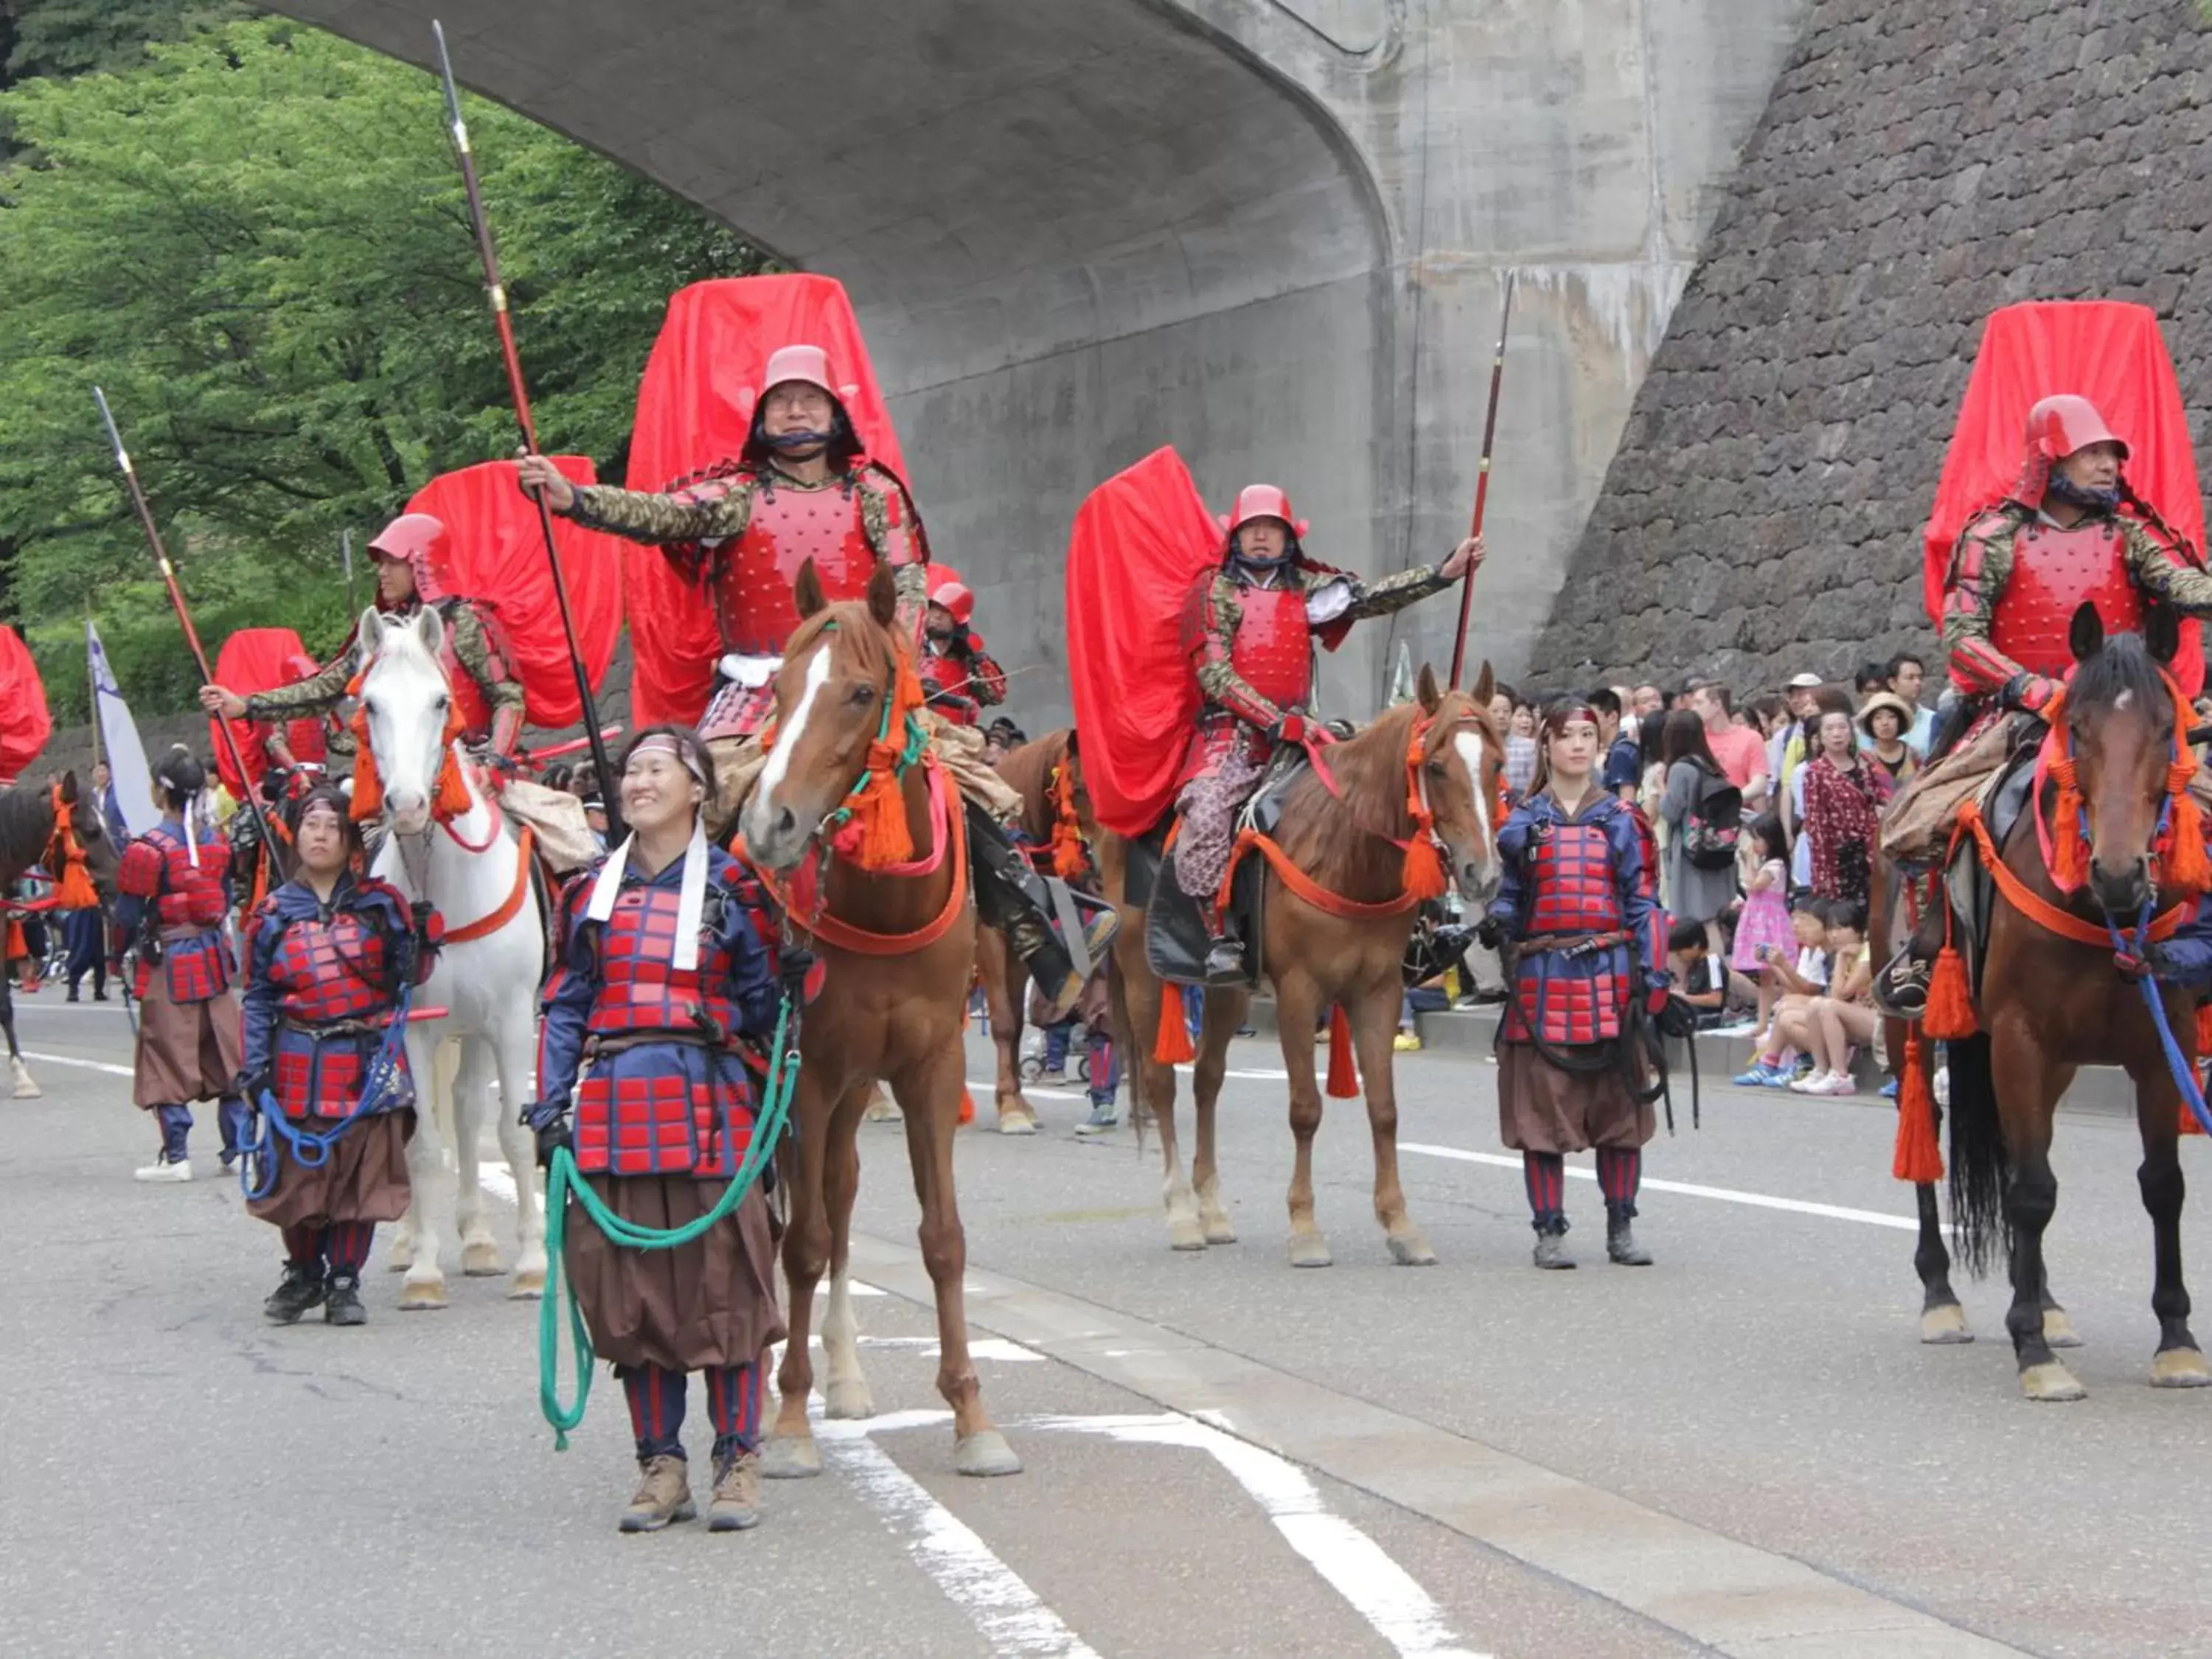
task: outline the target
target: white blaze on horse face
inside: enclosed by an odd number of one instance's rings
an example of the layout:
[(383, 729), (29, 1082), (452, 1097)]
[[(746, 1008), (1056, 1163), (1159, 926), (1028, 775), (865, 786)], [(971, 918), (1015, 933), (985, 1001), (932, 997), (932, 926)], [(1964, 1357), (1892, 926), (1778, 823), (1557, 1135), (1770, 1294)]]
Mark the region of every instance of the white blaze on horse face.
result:
[(362, 685), (372, 753), (384, 789), (386, 811), (395, 829), (411, 835), (426, 827), (445, 753), (444, 734), (450, 695), (442, 667), (415, 626), (381, 624), (372, 663)]
[(1473, 873), (1477, 890), (1466, 896), (1478, 902), (1486, 902), (1497, 889), (1501, 876), (1491, 813), (1491, 805), (1483, 785), (1483, 747), (1480, 737), (1464, 730), (1455, 736), (1452, 741), (1469, 775), (1475, 817), (1483, 851)]
[[(771, 823), (775, 795), (787, 773), (793, 755), (803, 735), (814, 703), (829, 678), (831, 667), (830, 641), (821, 638), (806, 664), (800, 696), (788, 720), (781, 723), (775, 744), (756, 788), (752, 810), (757, 816), (756, 822), (763, 830)], [(769, 836), (748, 831), (748, 842), (764, 848)]]

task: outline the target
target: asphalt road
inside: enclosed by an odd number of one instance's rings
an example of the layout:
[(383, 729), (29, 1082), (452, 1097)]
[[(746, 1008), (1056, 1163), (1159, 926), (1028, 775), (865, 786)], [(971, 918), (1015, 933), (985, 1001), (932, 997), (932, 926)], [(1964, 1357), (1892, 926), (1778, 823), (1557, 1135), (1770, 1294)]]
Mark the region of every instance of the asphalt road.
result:
[[(744, 1537), (619, 1537), (612, 1524), (633, 1480), (619, 1390), (603, 1376), (572, 1449), (556, 1455), (536, 1408), (536, 1309), (454, 1273), (450, 1310), (401, 1316), (379, 1271), (366, 1329), (270, 1328), (258, 1316), (280, 1252), (227, 1182), (148, 1188), (130, 1181), (152, 1137), (128, 1103), (120, 1014), (27, 1002), (21, 1025), (46, 1098), (1, 1103), (0, 1291), (0, 1654), (611, 1653), (670, 1647), (781, 1654), (1422, 1655), (2141, 1655), (2205, 1651), (2212, 1597), (2200, 1571), (2212, 1395), (2150, 1390), (2149, 1232), (2135, 1192), (2132, 1132), (2108, 1117), (2063, 1122), (2053, 1279), (2089, 1345), (2068, 1356), (2091, 1398), (2061, 1407), (2018, 1399), (1996, 1284), (1963, 1288), (1981, 1342), (1951, 1350), (1917, 1343), (1907, 1194), (1887, 1179), (1891, 1117), (1881, 1106), (1708, 1090), (1703, 1130), (1653, 1144), (1647, 1176), (1701, 1191), (1647, 1190), (1639, 1231), (1660, 1261), (1647, 1270), (1607, 1267), (1595, 1187), (1570, 1182), (1577, 1273), (1534, 1273), (1518, 1171), (1497, 1146), (1492, 1067), (1457, 1056), (1401, 1060), (1401, 1137), (1408, 1196), (1442, 1258), (1433, 1269), (1392, 1267), (1368, 1208), (1369, 1140), (1355, 1103), (1333, 1103), (1319, 1143), (1320, 1210), (1338, 1265), (1293, 1271), (1284, 1253), (1290, 1146), (1272, 1045), (1240, 1043), (1224, 1109), (1224, 1182), (1242, 1242), (1192, 1255), (1167, 1249), (1156, 1146), (1074, 1138), (1081, 1100), (1034, 1094), (1045, 1130), (1024, 1140), (971, 1130), (959, 1150), (974, 1327), (987, 1401), (1029, 1465), (1018, 1478), (980, 1483), (951, 1474), (899, 1132), (866, 1131), (858, 1307), (879, 1418), (824, 1438), (824, 1478), (770, 1486), (766, 1524)], [(2202, 1207), (2185, 1227), (2191, 1259), (2208, 1260)]]

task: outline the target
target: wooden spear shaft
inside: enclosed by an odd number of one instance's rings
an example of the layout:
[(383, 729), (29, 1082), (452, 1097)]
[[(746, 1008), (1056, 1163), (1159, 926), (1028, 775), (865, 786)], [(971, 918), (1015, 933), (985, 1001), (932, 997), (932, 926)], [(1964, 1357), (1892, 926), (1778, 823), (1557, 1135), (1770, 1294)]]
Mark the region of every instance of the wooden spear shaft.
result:
[[(1517, 272), (1508, 270), (1499, 332), (1494, 356), (1470, 532), (1470, 536), (1480, 536), (1484, 523), (1500, 400), (1506, 346)], [(1471, 602), (1475, 568), (1471, 567), (1464, 575), (1449, 684), (1455, 689), (1460, 685), (1471, 613)]]

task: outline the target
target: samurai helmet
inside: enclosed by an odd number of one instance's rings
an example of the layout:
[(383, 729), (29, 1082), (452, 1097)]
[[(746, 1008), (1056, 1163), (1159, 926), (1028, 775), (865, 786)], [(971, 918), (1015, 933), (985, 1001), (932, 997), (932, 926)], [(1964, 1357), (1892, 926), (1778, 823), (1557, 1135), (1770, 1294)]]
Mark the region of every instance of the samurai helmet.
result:
[(811, 385), (828, 394), (842, 405), (859, 392), (858, 384), (836, 382), (831, 375), (827, 351), (818, 345), (787, 344), (770, 354), (757, 395), (751, 388), (745, 388), (746, 398), (763, 397), (778, 386), (793, 382)]
[(972, 617), (975, 607), (975, 597), (970, 590), (957, 578), (942, 582), (929, 593), (929, 604), (945, 609), (958, 625), (965, 626)]
[(417, 596), (424, 605), (433, 605), (452, 596), (450, 569), (451, 538), (444, 521), (428, 514), (406, 513), (395, 519), (368, 544), (371, 556), (406, 562), (413, 571)]
[[(744, 451), (746, 459), (757, 461), (774, 451), (804, 449), (817, 445), (826, 447), (834, 465), (842, 465), (861, 450), (847, 405), (860, 390), (857, 384), (834, 381), (825, 349), (814, 345), (789, 343), (770, 355), (759, 387), (740, 387), (740, 399), (752, 403), (750, 428)], [(834, 409), (830, 432), (820, 434), (794, 433), (770, 440), (764, 427), (766, 395), (779, 386), (795, 383), (814, 386), (830, 397)]]
[(2045, 397), (2032, 406), (2027, 420), (2026, 451), (2021, 478), (2014, 495), (2025, 505), (2040, 507), (2051, 486), (2056, 464), (2084, 447), (2107, 442), (2118, 445), (2124, 463), (2130, 454), (2127, 443), (2113, 433), (2094, 404), (2079, 394), (2065, 393)]
[(1278, 486), (1252, 483), (1239, 492), (1232, 514), (1216, 517), (1227, 536), (1226, 555), (1238, 557), (1237, 532), (1247, 524), (1260, 519), (1275, 519), (1285, 526), (1289, 542), (1280, 562), (1293, 562), (1302, 556), (1301, 542), (1309, 526), (1306, 521), (1294, 519), (1286, 494)]

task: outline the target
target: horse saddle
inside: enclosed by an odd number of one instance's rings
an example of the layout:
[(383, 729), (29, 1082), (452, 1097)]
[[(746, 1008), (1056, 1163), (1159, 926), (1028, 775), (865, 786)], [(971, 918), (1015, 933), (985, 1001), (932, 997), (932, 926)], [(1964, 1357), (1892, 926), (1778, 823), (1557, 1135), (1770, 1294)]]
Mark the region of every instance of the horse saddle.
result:
[[(1145, 907), (1147, 963), (1163, 981), (1181, 985), (1203, 985), (1209, 940), (1206, 916), (1199, 902), (1184, 893), (1176, 876), (1170, 830), (1180, 818), (1172, 813), (1129, 848), (1126, 879), (1127, 902)], [(1262, 971), (1264, 860), (1244, 859), (1237, 865), (1225, 919), (1242, 951), (1247, 984), (1256, 988)], [(1283, 795), (1308, 763), (1302, 750), (1277, 757), (1239, 816), (1238, 828), (1270, 836), (1280, 819)]]

